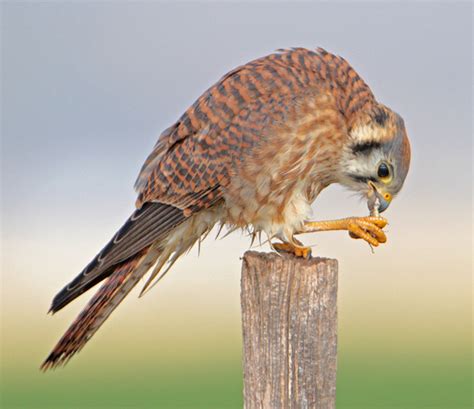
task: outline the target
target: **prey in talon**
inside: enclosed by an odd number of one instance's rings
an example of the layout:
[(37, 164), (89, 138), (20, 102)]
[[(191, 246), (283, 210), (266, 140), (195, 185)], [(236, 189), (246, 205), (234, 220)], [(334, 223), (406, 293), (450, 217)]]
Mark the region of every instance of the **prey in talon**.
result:
[(379, 196), (375, 194), (375, 191), (373, 191), (369, 193), (369, 198), (368, 196), (367, 204), (370, 214), (370, 216), (375, 217), (379, 217), (380, 215), (380, 210), (381, 204)]
[[(380, 216), (403, 186), (410, 165), (410, 147), (403, 118), (377, 99), (365, 81), (345, 59), (322, 49), (293, 48), (278, 51), (238, 67), (223, 76), (207, 90), (170, 126), (163, 131), (140, 171), (135, 187), (137, 193), (136, 208), (110, 241), (75, 278), (60, 291), (53, 300), (50, 311), (55, 313), (102, 281), (102, 285), (47, 357), (41, 368), (48, 369), (64, 364), (85, 345), (136, 284), (147, 277), (142, 293), (150, 289), (165, 275), (176, 260), (205, 238), (215, 225), (250, 231), (252, 236), (263, 234), (269, 238), (273, 250), (310, 258), (311, 249), (295, 238), (297, 234), (345, 229), (352, 236), (376, 246), (388, 240), (383, 230), (388, 222)], [(311, 205), (330, 184), (341, 184), (367, 199), (371, 215), (366, 217), (349, 217), (326, 221), (310, 221)]]

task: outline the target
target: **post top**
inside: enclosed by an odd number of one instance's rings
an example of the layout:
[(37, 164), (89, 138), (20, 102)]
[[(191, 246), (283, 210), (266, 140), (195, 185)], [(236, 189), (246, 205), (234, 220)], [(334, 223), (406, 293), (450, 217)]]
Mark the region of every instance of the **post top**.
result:
[(282, 261), (290, 261), (298, 263), (304, 265), (309, 266), (321, 264), (331, 264), (335, 263), (337, 267), (337, 259), (328, 258), (322, 257), (311, 257), (308, 259), (301, 258), (288, 253), (264, 252), (250, 250), (245, 252), (243, 257), (244, 261), (247, 259), (261, 259), (268, 262)]

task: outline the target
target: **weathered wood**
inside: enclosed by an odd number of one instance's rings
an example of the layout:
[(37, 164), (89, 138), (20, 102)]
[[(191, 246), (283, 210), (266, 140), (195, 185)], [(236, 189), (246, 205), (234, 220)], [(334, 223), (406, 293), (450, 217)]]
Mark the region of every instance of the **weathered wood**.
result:
[(244, 404), (246, 409), (263, 408), (275, 409), (304, 408), (326, 409), (335, 407), (336, 384), (337, 334), (337, 260), (320, 258), (313, 258), (306, 260), (288, 255), (269, 254), (250, 251), (245, 253), (243, 260), (241, 286), (242, 323), (243, 327)]

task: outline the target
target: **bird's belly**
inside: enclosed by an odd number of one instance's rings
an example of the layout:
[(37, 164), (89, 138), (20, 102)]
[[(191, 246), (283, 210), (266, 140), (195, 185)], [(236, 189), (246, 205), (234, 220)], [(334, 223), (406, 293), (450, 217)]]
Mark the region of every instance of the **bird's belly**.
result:
[(309, 219), (311, 214), (311, 204), (306, 196), (306, 184), (302, 181), (291, 185), (283, 184), (276, 189), (262, 193), (262, 189), (256, 189), (254, 182), (241, 186), (238, 196), (232, 195), (225, 196), (225, 222), (231, 225), (243, 228), (247, 227), (256, 232), (264, 232), (269, 238), (276, 237), (288, 242), (295, 233), (302, 230), (304, 221)]

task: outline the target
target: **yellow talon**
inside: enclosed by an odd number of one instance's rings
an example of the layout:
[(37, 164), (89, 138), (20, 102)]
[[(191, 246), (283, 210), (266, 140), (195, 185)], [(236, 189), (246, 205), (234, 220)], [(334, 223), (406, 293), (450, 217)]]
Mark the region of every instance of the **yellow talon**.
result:
[(311, 257), (311, 248), (309, 247), (302, 246), (286, 242), (282, 243), (274, 243), (272, 244), (273, 248), (279, 252), (284, 252), (293, 254), (297, 257), (301, 257), (307, 259)]

